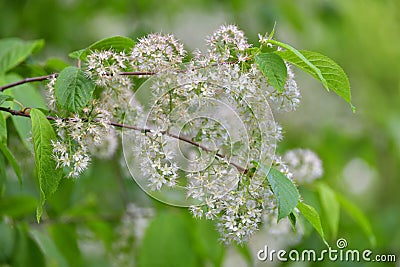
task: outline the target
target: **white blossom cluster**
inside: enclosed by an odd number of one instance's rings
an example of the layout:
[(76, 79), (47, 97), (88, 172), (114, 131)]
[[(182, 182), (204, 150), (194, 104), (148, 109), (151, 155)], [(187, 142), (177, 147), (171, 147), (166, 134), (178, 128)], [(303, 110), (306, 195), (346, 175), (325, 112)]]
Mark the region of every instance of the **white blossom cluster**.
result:
[[(59, 138), (53, 142), (53, 152), (59, 168), (68, 168), (70, 177), (76, 177), (88, 166), (90, 159), (89, 152), (109, 158), (116, 149), (115, 131), (110, 128), (110, 121), (123, 122), (138, 126), (141, 131), (134, 131), (129, 153), (134, 154), (142, 175), (146, 177), (145, 187), (154, 192), (179, 186), (186, 190), (186, 197), (200, 204), (189, 207), (195, 217), (216, 220), (222, 240), (226, 243), (247, 241), (260, 227), (263, 222), (276, 220), (277, 215), (275, 199), (264, 174), (256, 170), (252, 161), (260, 162), (268, 167), (272, 165), (289, 178), (298, 180), (311, 179), (318, 176), (318, 165), (314, 157), (298, 151), (286, 154), (284, 158), (288, 165), (275, 152), (277, 144), (282, 138), (282, 129), (274, 120), (268, 103), (273, 103), (273, 111), (293, 111), (300, 103), (300, 94), (291, 68), (287, 64), (288, 76), (282, 93), (274, 89), (252, 60), (252, 48), (243, 32), (233, 25), (222, 26), (206, 39), (207, 50), (203, 52), (196, 50), (190, 60), (186, 60), (187, 53), (180, 42), (172, 35), (155, 33), (144, 37), (129, 51), (117, 52), (112, 49), (104, 51), (91, 51), (84, 63), (85, 71), (101, 90), (100, 97), (78, 115), (63, 119), (58, 119), (55, 124)], [(153, 76), (135, 91), (129, 72), (137, 72), (140, 78)], [(55, 109), (54, 85), (56, 80), (55, 76), (48, 84), (48, 91), (51, 108)], [(266, 43), (266, 36), (261, 38), (261, 43)], [(147, 97), (147, 103), (143, 103), (143, 94)]]
[[(57, 118), (54, 125), (57, 131), (58, 138), (56, 140), (52, 140), (53, 151), (53, 155), (57, 163), (57, 168), (65, 168), (68, 172), (68, 177), (77, 177), (88, 167), (90, 160), (90, 152), (94, 150), (101, 153), (96, 155), (106, 157), (112, 155), (116, 148), (116, 140), (112, 136), (113, 131), (111, 131), (109, 123), (110, 115), (108, 111), (98, 108), (91, 110), (87, 109), (83, 112), (91, 115), (84, 118), (84, 119), (77, 114), (69, 118)], [(107, 143), (103, 141), (107, 139)]]
[[(282, 138), (282, 128), (273, 121), (266, 110), (266, 101), (270, 100), (276, 103), (276, 110), (293, 110), (299, 104), (299, 94), (293, 74), (290, 68), (284, 92), (279, 93), (269, 86), (267, 81), (254, 63), (244, 68), (242, 64), (249, 56), (245, 50), (251, 47), (244, 35), (235, 25), (223, 26), (207, 38), (208, 49), (204, 53), (196, 51), (192, 60), (185, 65), (177, 67), (174, 61), (160, 73), (151, 79), (151, 83), (144, 89), (151, 92), (151, 109), (147, 112), (142, 125), (155, 131), (136, 134), (134, 151), (140, 164), (142, 173), (148, 178), (147, 186), (152, 190), (162, 190), (163, 186), (174, 187), (179, 184), (186, 184), (186, 197), (197, 200), (201, 205), (193, 205), (189, 208), (195, 217), (216, 220), (222, 241), (226, 243), (247, 241), (259, 228), (265, 217), (277, 219), (276, 204), (264, 175), (258, 171), (250, 174), (251, 160), (271, 164), (291, 179), (292, 175), (280, 157), (273, 155), (277, 144)], [(182, 135), (203, 146), (203, 148), (182, 145), (167, 134)], [(237, 168), (237, 165), (243, 166), (245, 170)], [(150, 47), (155, 43), (147, 42)]]
[(312, 151), (308, 149), (294, 149), (286, 152), (284, 156), (284, 160), (285, 160), (292, 171), (295, 179), (298, 183), (310, 183), (317, 179), (321, 177), (323, 173), (322, 162), (316, 154)]
[(130, 54), (129, 61), (130, 59), (130, 64), (134, 70), (152, 72), (158, 72), (178, 65), (182, 62), (186, 52), (182, 44), (171, 34), (164, 35), (159, 33), (154, 33), (140, 39), (138, 43), (133, 48)]

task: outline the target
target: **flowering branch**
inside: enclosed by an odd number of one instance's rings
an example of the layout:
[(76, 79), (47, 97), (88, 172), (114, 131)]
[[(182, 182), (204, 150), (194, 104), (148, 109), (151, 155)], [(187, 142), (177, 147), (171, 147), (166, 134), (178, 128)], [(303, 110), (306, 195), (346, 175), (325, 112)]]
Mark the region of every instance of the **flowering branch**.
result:
[[(21, 79), (23, 80), (18, 81), (2, 86), (0, 86), (0, 92), (4, 91), (7, 89), (21, 85), (27, 83), (42, 81), (48, 80), (52, 78), (56, 78), (58, 75), (58, 73), (53, 73), (55, 74), (51, 74), (42, 76), (27, 78)], [(157, 74), (154, 72), (120, 72), (122, 73), (118, 73), (118, 75), (127, 76), (145, 76)]]
[[(164, 130), (159, 132), (162, 134), (171, 137), (190, 144), (201, 149), (202, 150), (210, 153), (214, 151), (198, 143), (193, 141), (190, 139), (183, 136), (174, 134)], [(108, 124), (115, 127), (121, 128), (130, 129), (144, 133), (148, 133), (154, 131), (148, 128), (142, 128), (137, 126), (114, 122), (110, 121)], [(0, 107), (0, 111), (7, 112), (14, 116), (19, 116), (26, 117), (30, 118), (30, 114), (27, 111), (31, 108), (26, 108), (23, 110), (15, 110), (8, 108)], [(248, 171), (247, 169), (233, 162), (228, 163), (235, 167), (239, 172), (243, 173), (247, 173)], [(47, 120), (54, 121), (61, 118), (57, 118), (52, 116), (46, 116)], [(215, 156), (222, 159), (226, 158), (226, 156), (222, 154), (217, 152)], [(65, 120), (65, 118), (62, 119)]]

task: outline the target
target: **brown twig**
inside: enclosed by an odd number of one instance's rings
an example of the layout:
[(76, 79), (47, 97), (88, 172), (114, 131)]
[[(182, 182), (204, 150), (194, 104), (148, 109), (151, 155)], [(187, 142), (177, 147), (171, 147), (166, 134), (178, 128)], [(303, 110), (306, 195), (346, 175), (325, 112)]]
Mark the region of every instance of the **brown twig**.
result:
[[(195, 142), (188, 138), (183, 136), (174, 134), (167, 131), (162, 131), (159, 133), (187, 143), (199, 148), (204, 151), (210, 153), (214, 153), (215, 151), (208, 148), (196, 142)], [(142, 128), (137, 126), (124, 124), (115, 122), (109, 122), (109, 125), (120, 128), (130, 129), (144, 133), (152, 132), (152, 130), (148, 128)], [(23, 111), (10, 109), (11, 108), (0, 107), (0, 111), (8, 112), (12, 115), (17, 116), (21, 116), (31, 118), (30, 114), (28, 113), (29, 109), (25, 108)], [(237, 164), (233, 162), (228, 163), (233, 166), (240, 172), (246, 174), (248, 170)], [(226, 159), (226, 156), (220, 153), (216, 152), (215, 156), (222, 159)], [(61, 119), (51, 116), (46, 116), (48, 120), (54, 121), (57, 119)], [(65, 120), (67, 118), (60, 118)]]

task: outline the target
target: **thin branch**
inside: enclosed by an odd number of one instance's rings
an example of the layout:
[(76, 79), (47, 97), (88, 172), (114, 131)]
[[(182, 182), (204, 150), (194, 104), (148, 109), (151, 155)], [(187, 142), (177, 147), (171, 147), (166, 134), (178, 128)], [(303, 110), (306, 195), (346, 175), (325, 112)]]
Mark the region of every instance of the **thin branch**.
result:
[(27, 83), (41, 81), (47, 80), (55, 76), (56, 78), (58, 75), (58, 73), (53, 73), (55, 74), (51, 74), (37, 77), (27, 78), (25, 78), (19, 81), (15, 82), (2, 86), (0, 86), (0, 91), (3, 91), (10, 88)]
[[(195, 142), (188, 138), (183, 136), (174, 134), (167, 131), (162, 131), (159, 133), (187, 143), (199, 148), (204, 151), (210, 153), (214, 153), (215, 151), (208, 148), (196, 142)], [(124, 124), (115, 122), (109, 122), (109, 125), (120, 128), (130, 129), (144, 133), (152, 132), (152, 130), (148, 128), (142, 128), (137, 126)], [(30, 114), (27, 112), (29, 108), (22, 110), (13, 110), (9, 108), (0, 107), (0, 111), (8, 112), (12, 115), (17, 116), (21, 116), (31, 118)], [(228, 163), (233, 166), (240, 172), (246, 174), (248, 170), (237, 164), (233, 162)], [(215, 156), (222, 159), (226, 159), (226, 156), (220, 153), (216, 152)], [(50, 116), (46, 116), (47, 119), (53, 121), (60, 118)], [(60, 119), (65, 119), (64, 117)]]
[[(60, 73), (55, 73), (51, 74), (42, 76), (27, 78), (25, 78), (19, 81), (15, 82), (2, 86), (0, 86), (0, 92), (13, 87), (27, 83), (35, 82), (40, 81), (44, 81), (49, 79), (53, 77), (57, 77)], [(157, 74), (157, 72), (136, 71), (134, 72), (122, 72), (118, 73), (118, 75), (129, 76), (151, 76)], [(211, 67), (226, 64), (234, 64), (238, 62), (236, 61), (228, 62), (230, 61), (226, 62), (222, 62), (214, 63), (210, 65)], [(184, 70), (177, 70), (177, 72), (182, 72), (186, 70)], [(205, 67), (200, 67), (194, 69), (201, 69), (206, 67), (204, 66)]]

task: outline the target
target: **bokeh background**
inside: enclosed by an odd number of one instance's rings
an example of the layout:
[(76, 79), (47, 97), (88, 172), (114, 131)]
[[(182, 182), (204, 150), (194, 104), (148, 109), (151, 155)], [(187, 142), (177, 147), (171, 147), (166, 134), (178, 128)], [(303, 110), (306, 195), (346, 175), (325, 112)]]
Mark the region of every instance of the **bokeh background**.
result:
[[(221, 24), (233, 23), (243, 29), (251, 42), (258, 42), (257, 33), (264, 33), (271, 30), (276, 22), (276, 39), (291, 44), (297, 48), (317, 51), (332, 58), (342, 66), (349, 76), (356, 113), (352, 113), (348, 105), (333, 93), (328, 93), (308, 75), (297, 72), (298, 82), (304, 98), (297, 112), (277, 116), (285, 131), (285, 138), (279, 148), (280, 152), (296, 147), (311, 148), (320, 156), (324, 165), (324, 181), (341, 194), (356, 203), (369, 219), (376, 237), (375, 253), (393, 253), (400, 257), (400, 11), (400, 0), (307, 0), (297, 1), (283, 0), (247, 1), (243, 0), (223, 1), (141, 0), (137, 1), (119, 0), (58, 0), (0, 0), (0, 37), (19, 37), (25, 39), (45, 39), (46, 45), (43, 51), (32, 60), (43, 62), (52, 57), (59, 57), (72, 63), (67, 56), (69, 52), (85, 47), (101, 38), (118, 35), (136, 38), (151, 32), (172, 32), (190, 48), (204, 48), (203, 39)], [(29, 232), (26, 242), (18, 248), (22, 256), (53, 266), (120, 266), (118, 253), (125, 250), (132, 260), (142, 248), (137, 245), (128, 245), (120, 249), (115, 241), (116, 232), (133, 243), (136, 236), (130, 237), (129, 224), (123, 229), (121, 219), (129, 202), (141, 206), (152, 206), (164, 215), (156, 218), (161, 228), (182, 229), (180, 237), (163, 240), (171, 249), (182, 250), (183, 260), (189, 266), (221, 264), (227, 266), (243, 266), (247, 264), (245, 250), (232, 248), (224, 251), (216, 245), (210, 225), (193, 221), (185, 210), (165, 206), (150, 199), (140, 191), (120, 165), (119, 158), (108, 161), (96, 161), (85, 175), (78, 180), (64, 180), (58, 193), (49, 203), (49, 220), (41, 225), (35, 225), (32, 207), (24, 207), (28, 210), (17, 219), (24, 223), (17, 233)], [(342, 212), (338, 236), (346, 238), (350, 248), (372, 248), (358, 224)], [(24, 186), (21, 192), (15, 179), (7, 179), (7, 196), (17, 196), (23, 194), (28, 197), (37, 195), (31, 172), (24, 171)], [(317, 234), (311, 233), (293, 248), (320, 248), (324, 245)], [(36, 240), (48, 241), (42, 231), (48, 234), (56, 245), (50, 253), (51, 262), (41, 246), (33, 249), (28, 245)], [(18, 152), (16, 140), (13, 149), (26, 161), (26, 170), (34, 163), (27, 152)], [(193, 228), (211, 232), (206, 239), (194, 234), (194, 239), (187, 239)], [(144, 234), (143, 226), (147, 221), (140, 222), (130, 228), (140, 236)], [(317, 266), (317, 263), (283, 263), (292, 266)], [(216, 260), (203, 260), (198, 254), (190, 256), (200, 248), (201, 253)], [(340, 263), (341, 266), (360, 266), (356, 263)], [(65, 265), (60, 264), (58, 256), (65, 259)], [(21, 259), (14, 265), (24, 266)], [(267, 262), (256, 265), (268, 266)], [(59, 256), (60, 251), (67, 255)], [(170, 218), (178, 218), (176, 222)]]

